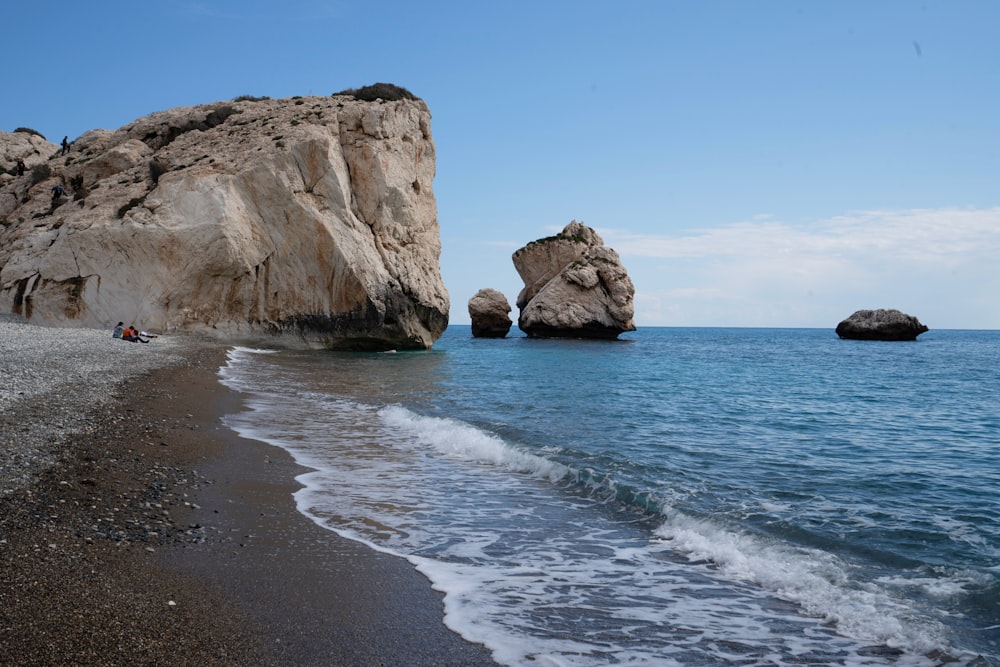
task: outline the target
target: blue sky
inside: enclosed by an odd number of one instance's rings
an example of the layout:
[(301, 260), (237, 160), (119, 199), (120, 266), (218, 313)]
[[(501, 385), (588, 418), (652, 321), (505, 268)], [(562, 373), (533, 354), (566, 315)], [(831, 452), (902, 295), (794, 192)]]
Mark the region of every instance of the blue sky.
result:
[(115, 129), (153, 111), (245, 96), (323, 95), (380, 81), (402, 85), (429, 103), (438, 158), (435, 185), (443, 247), (441, 269), (452, 299), (452, 323), (468, 323), (467, 300), (481, 287), (499, 288), (513, 305), (521, 285), (509, 255), (519, 247), (581, 219), (617, 250), (636, 287), (636, 323), (640, 326), (832, 326), (859, 308), (899, 307), (933, 328), (1000, 328), (1000, 2), (983, 1), (713, 1), (533, 2), (187, 1), (78, 3), (38, 0), (5, 5), (5, 53), (0, 130), (33, 127), (54, 142), (97, 128)]

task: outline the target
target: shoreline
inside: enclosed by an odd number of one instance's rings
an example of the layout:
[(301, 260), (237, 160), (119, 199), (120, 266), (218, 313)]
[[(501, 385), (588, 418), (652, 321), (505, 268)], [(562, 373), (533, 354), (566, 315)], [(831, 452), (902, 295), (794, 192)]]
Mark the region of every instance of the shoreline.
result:
[[(180, 340), (172, 353), (182, 352), (182, 358), (164, 360), (158, 368), (137, 373), (117, 395), (99, 405), (81, 398), (76, 407), (92, 410), (61, 442), (48, 443), (61, 453), (31, 481), (0, 496), (0, 665), (80, 664), (273, 665), (493, 665), (489, 651), (449, 631), (443, 623), (443, 596), (404, 559), (382, 554), (319, 527), (297, 511), (291, 494), (299, 487), (293, 478), (303, 471), (283, 449), (240, 437), (222, 425), (220, 417), (239, 408), (240, 396), (217, 381), (226, 348), (197, 340)], [(0, 440), (10, 442), (3, 451), (8, 464), (14, 462), (24, 405), (0, 412)]]

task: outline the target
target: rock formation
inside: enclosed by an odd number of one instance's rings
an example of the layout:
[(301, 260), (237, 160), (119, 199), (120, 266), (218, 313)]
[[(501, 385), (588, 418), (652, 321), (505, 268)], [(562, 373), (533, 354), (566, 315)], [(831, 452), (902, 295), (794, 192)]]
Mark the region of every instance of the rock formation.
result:
[(534, 241), (512, 254), (514, 265), (525, 285), (515, 302), (520, 310), (518, 325), (529, 337), (572, 337), (613, 339), (623, 332), (635, 330), (633, 301), (634, 287), (616, 252), (604, 246), (603, 241), (596, 231), (574, 220), (559, 235)]
[[(64, 157), (54, 145), (39, 177), (5, 175), (0, 195), (0, 308), (45, 325), (110, 327), (121, 319), (149, 330), (205, 332), (236, 340), (278, 337), (291, 344), (340, 349), (429, 348), (447, 326), (449, 299), (439, 272), (440, 241), (432, 183), (435, 172), (435, 151), (426, 104), (408, 94), (401, 99), (365, 101), (351, 94), (278, 100), (248, 98), (154, 113), (115, 131), (93, 130), (78, 138)], [(6, 132), (0, 136), (1, 167), (9, 168), (26, 149), (12, 145)], [(67, 196), (52, 196), (55, 185), (63, 186)]]
[(468, 308), (474, 337), (494, 338), (502, 338), (506, 336), (512, 325), (512, 321), (508, 315), (512, 309), (504, 295), (497, 290), (489, 288), (479, 290), (469, 301)]
[(30, 170), (34, 167), (45, 163), (61, 149), (58, 145), (49, 142), (41, 135), (34, 131), (27, 128), (22, 128), (12, 133), (0, 131), (0, 167), (11, 170), (12, 174), (0, 170), (0, 186), (7, 186), (16, 179), (14, 168), (18, 160), (23, 160), (26, 169)]
[(860, 310), (855, 312), (848, 318), (840, 322), (836, 328), (837, 335), (843, 339), (890, 341), (911, 341), (916, 340), (917, 336), (929, 330), (927, 326), (921, 324), (917, 318), (903, 313), (894, 309), (880, 309), (876, 310)]

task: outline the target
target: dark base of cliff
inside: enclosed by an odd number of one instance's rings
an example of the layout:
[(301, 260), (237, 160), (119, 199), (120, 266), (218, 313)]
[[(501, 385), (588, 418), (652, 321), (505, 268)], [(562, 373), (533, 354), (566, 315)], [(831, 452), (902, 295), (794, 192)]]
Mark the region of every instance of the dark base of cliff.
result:
[(541, 325), (537, 325), (526, 328), (519, 326), (529, 338), (560, 338), (606, 340), (616, 340), (619, 335), (628, 331), (622, 329), (605, 327), (600, 325), (596, 325), (570, 329)]

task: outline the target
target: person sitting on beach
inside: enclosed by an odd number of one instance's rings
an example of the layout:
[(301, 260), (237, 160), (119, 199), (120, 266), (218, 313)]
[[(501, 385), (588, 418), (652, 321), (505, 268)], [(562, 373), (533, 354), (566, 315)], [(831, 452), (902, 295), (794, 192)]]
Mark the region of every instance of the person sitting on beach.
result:
[(119, 339), (123, 338), (124, 328), (123, 322), (119, 322), (113, 329), (113, 338)]
[(140, 337), (138, 330), (133, 326), (135, 325), (131, 325), (123, 331), (122, 339), (127, 341), (134, 342), (149, 343), (149, 340), (144, 339)]

